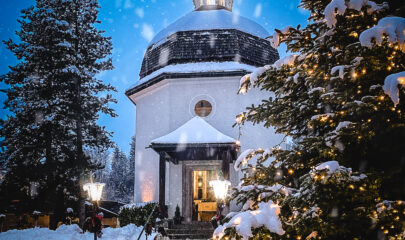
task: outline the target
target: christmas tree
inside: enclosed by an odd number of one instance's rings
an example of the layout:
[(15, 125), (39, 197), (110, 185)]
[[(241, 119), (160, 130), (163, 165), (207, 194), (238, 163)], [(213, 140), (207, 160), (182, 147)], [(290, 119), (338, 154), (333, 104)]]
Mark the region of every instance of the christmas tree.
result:
[(270, 66), (265, 66), (242, 78), (239, 93), (246, 94), (252, 87), (271, 92), (273, 96), (256, 106), (252, 106), (237, 117), (237, 124), (242, 125), (247, 121), (275, 128), (277, 133), (284, 134), (290, 143), (287, 148), (281, 143), (268, 149), (250, 149), (242, 153), (235, 164), (235, 169), (245, 173), (241, 183), (234, 191), (231, 197), (243, 206), (240, 212), (230, 213), (222, 226), (216, 229), (214, 236), (219, 238), (268, 239), (403, 239), (405, 235), (405, 181), (405, 118), (403, 113), (405, 109), (405, 20), (403, 16), (403, 5), (394, 0), (387, 3), (377, 3), (366, 0), (301, 0), (301, 7), (310, 11), (309, 23), (305, 28), (291, 27), (276, 31), (271, 40), (275, 48), (284, 42), (290, 54)]
[[(99, 23), (97, 19), (99, 5), (97, 0), (36, 0), (35, 5), (23, 11), (20, 21), (21, 28), (17, 33), (19, 41), (9, 40), (5, 42), (8, 48), (21, 61), (18, 65), (11, 67), (8, 74), (1, 76), (0, 80), (9, 86), (5, 106), (11, 113), (6, 120), (1, 122), (0, 134), (3, 157), (0, 162), (7, 171), (2, 187), (2, 194), (8, 200), (18, 200), (23, 203), (28, 203), (31, 198), (35, 203), (28, 204), (27, 208), (35, 207), (44, 212), (54, 212), (51, 224), (55, 227), (57, 221), (63, 219), (65, 208), (82, 206), (80, 213), (84, 217), (84, 202), (80, 181), (89, 170), (97, 168), (84, 153), (85, 148), (97, 148), (106, 149), (111, 146), (110, 133), (97, 124), (100, 112), (115, 117), (114, 111), (107, 105), (115, 101), (109, 94), (102, 98), (100, 93), (115, 90), (112, 86), (103, 83), (96, 75), (103, 71), (112, 69), (112, 62), (109, 57), (112, 49), (111, 38), (103, 36), (104, 32), (97, 29), (95, 25)], [(32, 185), (38, 186), (37, 194), (29, 194)]]

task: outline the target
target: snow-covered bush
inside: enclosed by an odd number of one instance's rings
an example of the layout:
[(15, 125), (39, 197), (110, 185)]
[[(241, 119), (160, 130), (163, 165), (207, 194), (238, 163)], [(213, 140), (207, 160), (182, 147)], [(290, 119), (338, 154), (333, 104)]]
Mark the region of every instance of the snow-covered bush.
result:
[[(129, 224), (134, 224), (137, 226), (144, 226), (146, 222), (156, 203), (152, 202), (149, 202), (145, 203), (130, 204), (123, 206), (120, 211), (118, 216), (120, 223), (121, 226), (125, 226)], [(153, 224), (158, 216), (156, 211), (152, 216), (150, 222)]]

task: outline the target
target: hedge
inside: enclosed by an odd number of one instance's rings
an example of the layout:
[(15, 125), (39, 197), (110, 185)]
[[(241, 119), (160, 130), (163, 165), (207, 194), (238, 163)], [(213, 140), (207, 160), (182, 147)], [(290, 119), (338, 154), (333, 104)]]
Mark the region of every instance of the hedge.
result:
[[(118, 217), (120, 222), (120, 226), (123, 227), (131, 223), (136, 225), (137, 226), (144, 226), (146, 222), (156, 203), (152, 202), (147, 202), (149, 203), (133, 204), (129, 204), (122, 207), (119, 213)], [(150, 222), (153, 224), (158, 216), (158, 214), (156, 210), (155, 212), (152, 216)]]

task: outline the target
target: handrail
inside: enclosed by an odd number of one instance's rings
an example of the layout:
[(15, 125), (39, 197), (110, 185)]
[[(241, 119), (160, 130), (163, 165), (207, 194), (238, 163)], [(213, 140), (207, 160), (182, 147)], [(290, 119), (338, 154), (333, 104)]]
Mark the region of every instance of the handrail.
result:
[(155, 211), (155, 210), (159, 203), (155, 203), (155, 205), (146, 222), (144, 226), (143, 227), (143, 228), (137, 239), (138, 240), (140, 239), (142, 235), (150, 220), (150, 219)]
[(104, 208), (100, 207), (98, 208), (102, 210), (103, 210), (112, 214), (116, 216), (118, 216), (120, 215), (116, 213)]

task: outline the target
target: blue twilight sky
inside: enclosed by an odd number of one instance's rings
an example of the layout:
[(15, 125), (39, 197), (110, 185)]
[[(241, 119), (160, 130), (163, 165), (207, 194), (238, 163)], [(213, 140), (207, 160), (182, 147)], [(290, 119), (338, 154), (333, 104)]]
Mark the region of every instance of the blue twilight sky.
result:
[[(114, 49), (113, 58), (115, 69), (102, 74), (101, 79), (114, 85), (119, 91), (113, 95), (118, 100), (118, 104), (112, 106), (119, 116), (115, 118), (102, 117), (99, 122), (106, 126), (108, 130), (114, 132), (114, 142), (128, 154), (130, 138), (135, 134), (135, 107), (124, 94), (125, 90), (139, 79), (139, 72), (143, 56), (148, 43), (158, 32), (177, 19), (194, 9), (193, 0), (99, 0), (101, 7), (99, 18), (102, 22), (99, 28), (105, 30), (107, 35), (112, 37)], [(272, 34), (275, 28), (281, 29), (288, 25), (296, 26), (305, 24), (309, 13), (298, 8), (299, 0), (235, 0), (233, 11), (243, 16), (258, 22)], [(14, 32), (20, 27), (16, 20), (20, 15), (20, 10), (28, 7), (34, 4), (35, 0), (0, 0), (0, 40), (11, 38), (16, 39)], [(1, 42), (0, 47), (0, 75), (8, 72), (8, 67), (16, 64), (17, 60), (5, 47)], [(5, 118), (8, 112), (4, 110), (0, 110), (0, 117)], [(281, 47), (279, 51), (281, 56), (285, 55), (285, 48)], [(4, 94), (0, 94), (1, 107), (5, 98)], [(0, 88), (5, 88), (3, 84)]]

